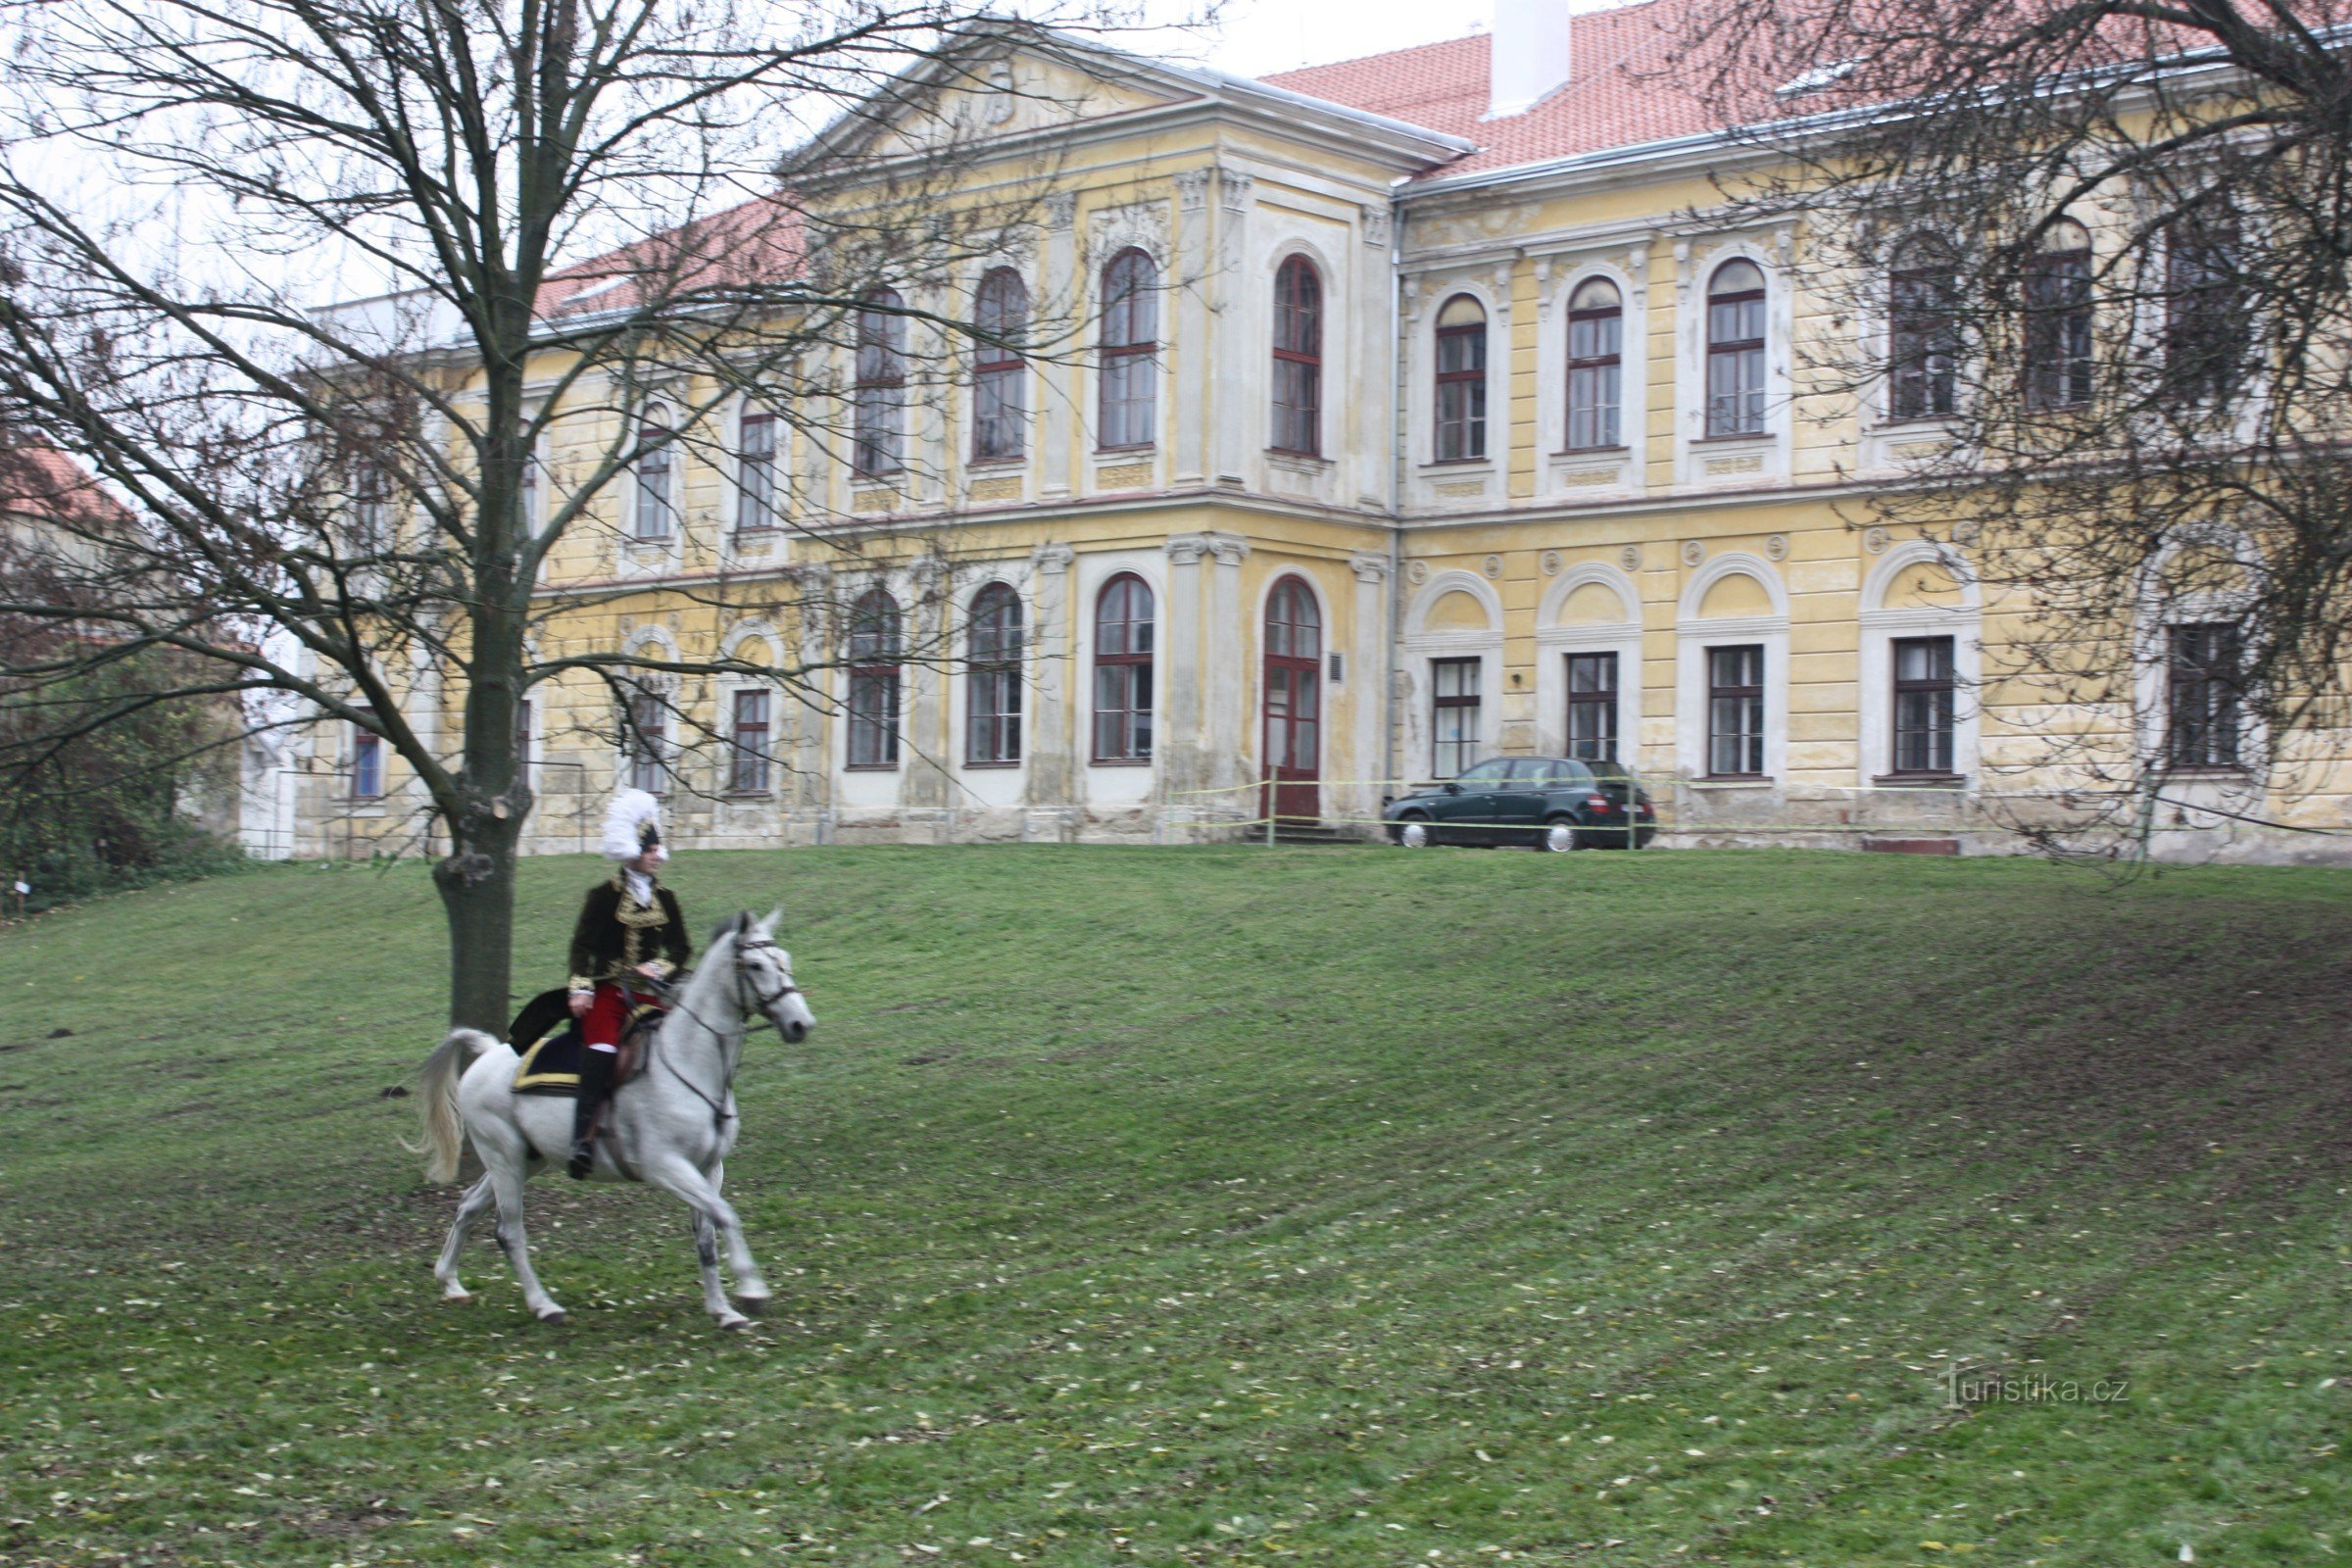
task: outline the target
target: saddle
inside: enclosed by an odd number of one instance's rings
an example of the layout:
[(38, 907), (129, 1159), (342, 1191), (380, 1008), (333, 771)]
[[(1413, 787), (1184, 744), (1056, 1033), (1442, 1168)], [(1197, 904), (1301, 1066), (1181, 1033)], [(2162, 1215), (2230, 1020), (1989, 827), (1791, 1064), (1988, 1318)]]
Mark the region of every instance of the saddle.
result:
[[(581, 1057), (586, 1049), (578, 1022), (570, 1016), (567, 990), (558, 989), (541, 993), (524, 1005), (508, 1033), (507, 1043), (521, 1054), (513, 1087), (516, 1094), (563, 1098), (578, 1098)], [(614, 1090), (634, 1079), (643, 1068), (647, 1047), (662, 1016), (661, 1009), (649, 1004), (637, 1005), (624, 1025), (613, 1079)]]

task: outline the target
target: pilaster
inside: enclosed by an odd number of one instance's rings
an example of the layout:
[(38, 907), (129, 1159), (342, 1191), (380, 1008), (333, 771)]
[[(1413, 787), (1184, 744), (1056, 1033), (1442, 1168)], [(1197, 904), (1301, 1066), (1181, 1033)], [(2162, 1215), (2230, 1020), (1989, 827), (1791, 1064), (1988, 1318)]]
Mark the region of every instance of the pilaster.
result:
[(1076, 279), (1075, 193), (1061, 192), (1047, 196), (1042, 204), (1046, 229), (1042, 250), (1040, 298), (1055, 324), (1048, 339), (1058, 343), (1059, 351), (1031, 362), (1038, 390), (1038, 495), (1045, 501), (1067, 499), (1073, 487), (1073, 437), (1086, 418), (1081, 404), (1083, 377), (1078, 362), (1087, 338), (1088, 294)]
[(1070, 568), (1075, 555), (1069, 544), (1047, 543), (1032, 552), (1034, 616), (1028, 647), (1028, 694), (1030, 703), (1024, 799), (1030, 807), (1064, 807), (1074, 803), (1071, 717), (1068, 694), (1073, 653)]

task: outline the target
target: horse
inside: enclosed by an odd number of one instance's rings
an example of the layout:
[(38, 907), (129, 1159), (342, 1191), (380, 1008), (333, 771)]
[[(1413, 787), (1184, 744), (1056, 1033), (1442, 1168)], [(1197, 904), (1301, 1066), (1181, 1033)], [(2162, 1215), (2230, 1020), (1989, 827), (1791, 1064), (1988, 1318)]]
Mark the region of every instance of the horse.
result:
[[(592, 1180), (635, 1180), (679, 1197), (691, 1209), (706, 1308), (722, 1329), (740, 1329), (764, 1308), (771, 1294), (745, 1240), (738, 1213), (722, 1197), (723, 1164), (739, 1127), (731, 1086), (754, 1014), (762, 1015), (791, 1044), (804, 1040), (816, 1022), (793, 979), (790, 956), (771, 939), (780, 910), (755, 922), (747, 910), (727, 920), (713, 937), (704, 961), (679, 988), (650, 1044), (641, 1072), (612, 1096), (599, 1136)], [(434, 1271), (448, 1302), (470, 1301), (456, 1267), (465, 1240), (486, 1209), (497, 1207), (496, 1236), (537, 1319), (561, 1324), (567, 1315), (541, 1284), (531, 1267), (523, 1215), (524, 1182), (567, 1155), (574, 1108), (569, 1099), (516, 1095), (513, 1089), (519, 1058), (514, 1048), (477, 1029), (455, 1028), (428, 1056), (418, 1076), (423, 1144), (405, 1146), (425, 1156), (428, 1182), (455, 1181), (464, 1141), (470, 1139), (485, 1172), (464, 1195)], [(720, 1279), (718, 1242), (723, 1236), (742, 1312), (731, 1305)]]

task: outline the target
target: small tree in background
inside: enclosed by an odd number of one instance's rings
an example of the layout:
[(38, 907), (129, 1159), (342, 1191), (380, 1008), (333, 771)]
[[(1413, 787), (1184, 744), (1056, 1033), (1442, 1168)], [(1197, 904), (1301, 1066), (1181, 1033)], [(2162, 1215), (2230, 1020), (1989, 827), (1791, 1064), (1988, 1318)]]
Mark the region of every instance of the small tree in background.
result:
[(1904, 482), (1878, 485), (1852, 514), (1957, 543), (2012, 625), (1986, 647), (1986, 677), (2037, 701), (2029, 745), (2008, 744), (1995, 765), (2054, 772), (2071, 785), (2072, 828), (2052, 840), (2130, 849), (2174, 812), (2182, 776), (2239, 781), (2244, 802), (2316, 781), (2319, 731), (2341, 728), (2352, 585), (2352, 61), (2339, 30), (2352, 17), (2345, 0), (2196, 0), (2016, 6), (1995, 0), (1780, 0), (1709, 7), (1676, 50), (1674, 68), (1761, 157), (1723, 180), (1730, 220), (1801, 218), (1809, 240), (1804, 286), (1825, 296), (1833, 320), (1801, 341), (1800, 392), (1863, 399), (1878, 418), (1919, 423)]

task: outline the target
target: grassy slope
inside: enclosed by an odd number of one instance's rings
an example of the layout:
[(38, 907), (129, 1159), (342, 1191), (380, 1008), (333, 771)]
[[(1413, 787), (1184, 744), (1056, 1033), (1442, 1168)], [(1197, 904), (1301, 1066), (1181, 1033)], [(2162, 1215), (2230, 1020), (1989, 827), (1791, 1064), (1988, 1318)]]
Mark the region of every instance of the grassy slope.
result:
[[(0, 1330), (1, 1563), (811, 1562), (1608, 1562), (2106, 1564), (2336, 1560), (2352, 1500), (2339, 1455), (2345, 1375), (2348, 906), (2341, 873), (2203, 869), (2114, 889), (2034, 863), (1797, 856), (973, 849), (684, 856), (673, 876), (698, 920), (777, 901), (821, 1030), (802, 1049), (760, 1036), (743, 1083), (749, 1133), (731, 1178), (780, 1299), (751, 1338), (719, 1337), (699, 1313), (683, 1213), (643, 1194), (534, 1188), (539, 1264), (573, 1325), (538, 1329), (486, 1244), (468, 1254), (475, 1308), (438, 1306), (427, 1267), (450, 1203), (396, 1148), (415, 1102), (383, 1099), (434, 1038), (442, 939), (421, 871), (286, 869), (108, 901), (0, 936)], [(2122, 1400), (1946, 1409), (1936, 1373), (1954, 1360), (2061, 1379), (2129, 1378)], [(530, 867), (522, 941), (551, 978), (586, 861)]]

